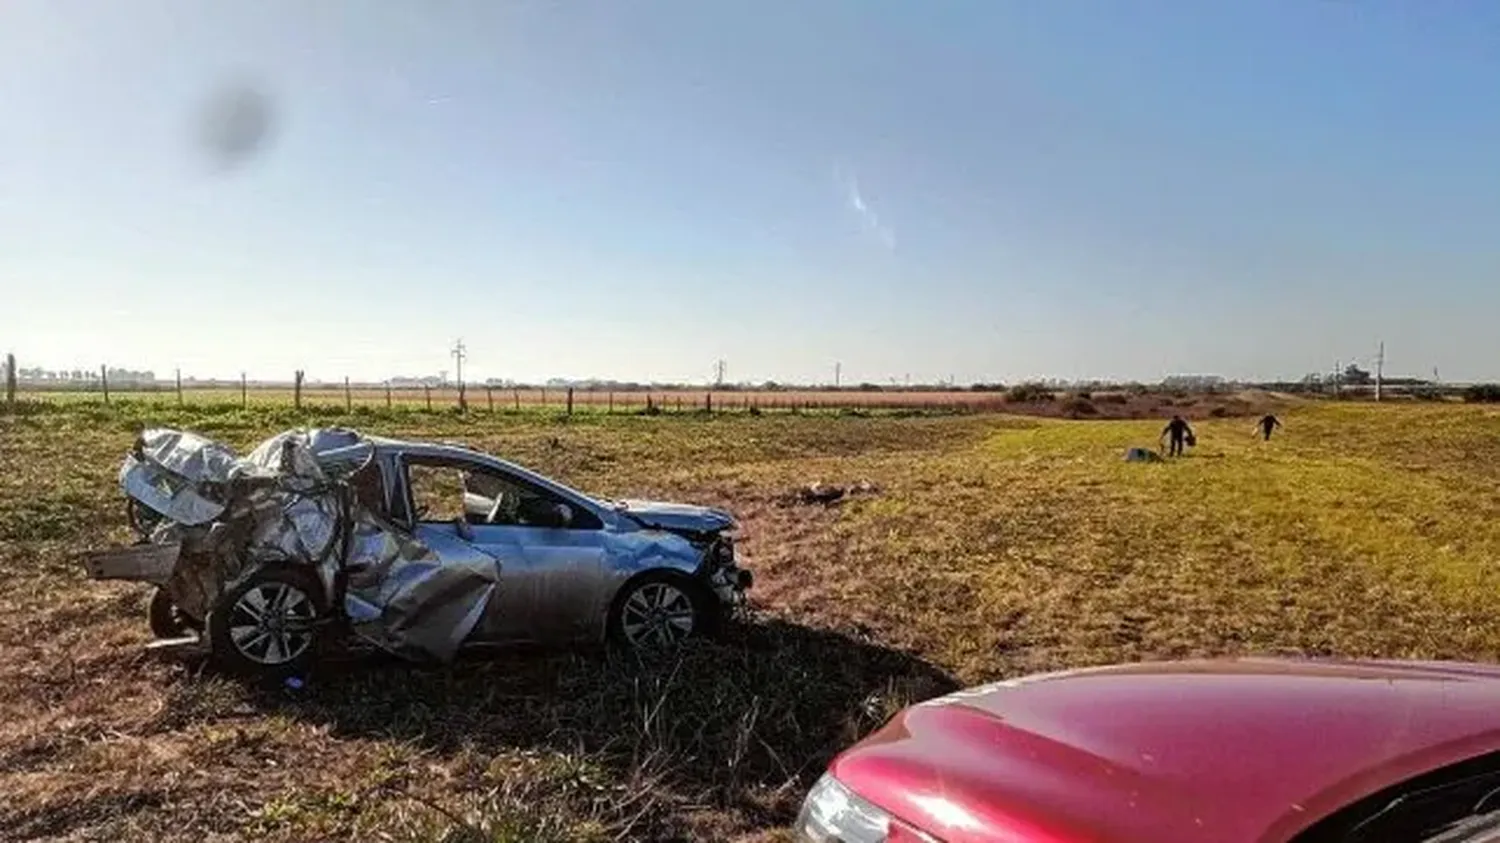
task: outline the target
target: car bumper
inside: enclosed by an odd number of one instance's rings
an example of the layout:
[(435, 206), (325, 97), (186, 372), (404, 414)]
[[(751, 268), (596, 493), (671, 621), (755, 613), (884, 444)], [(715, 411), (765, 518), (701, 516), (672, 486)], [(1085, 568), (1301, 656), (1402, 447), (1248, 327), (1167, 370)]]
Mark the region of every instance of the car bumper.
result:
[(743, 605), (746, 601), (746, 593), (753, 585), (753, 574), (735, 563), (715, 570), (709, 579), (710, 586), (721, 604), (727, 607), (735, 607)]

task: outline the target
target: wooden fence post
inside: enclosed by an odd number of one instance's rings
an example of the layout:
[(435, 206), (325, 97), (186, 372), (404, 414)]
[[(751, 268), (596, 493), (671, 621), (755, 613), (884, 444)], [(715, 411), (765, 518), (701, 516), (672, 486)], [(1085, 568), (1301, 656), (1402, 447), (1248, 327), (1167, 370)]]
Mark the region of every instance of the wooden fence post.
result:
[(425, 384), (423, 385), (426, 410), (431, 412), (431, 389), (430, 385)]
[(13, 353), (8, 353), (6, 359), (5, 386), (7, 404), (14, 404), (16, 399), (17, 383), (17, 366), (15, 357)]
[(294, 408), (300, 411), (302, 404), (302, 388), (304, 377), (304, 371), (299, 369), (294, 371)]
[(107, 406), (110, 402), (108, 381), (107, 378), (107, 365), (101, 364), (100, 369), (101, 385), (103, 396), (103, 401)]
[(389, 409), (392, 407), (392, 389), (390, 380), (385, 381), (385, 400), (386, 408)]
[(712, 396), (712, 392), (705, 392), (705, 409), (707, 413), (712, 414), (713, 410)]
[(569, 417), (573, 415), (574, 394), (574, 389), (570, 386), (567, 390), (566, 403), (566, 413)]
[(493, 386), (488, 384), (486, 386), (487, 401), (488, 411), (493, 415), (494, 409)]
[(613, 393), (611, 390), (608, 394), (607, 403), (607, 414), (613, 414), (614, 398)]
[(352, 413), (352, 396), (349, 377), (346, 375), (344, 379), (344, 388), (346, 400), (346, 414)]
[(183, 397), (181, 375), (180, 368), (177, 368), (175, 374), (175, 387), (177, 398), (177, 402), (180, 406), (183, 402)]
[(540, 403), (543, 409), (546, 407), (547, 399), (546, 389), (542, 388), (540, 392)]
[(519, 389), (513, 389), (514, 408), (518, 413), (520, 410), (520, 406)]
[(242, 409), (248, 409), (248, 400), (247, 377), (246, 373), (242, 371), (241, 378)]

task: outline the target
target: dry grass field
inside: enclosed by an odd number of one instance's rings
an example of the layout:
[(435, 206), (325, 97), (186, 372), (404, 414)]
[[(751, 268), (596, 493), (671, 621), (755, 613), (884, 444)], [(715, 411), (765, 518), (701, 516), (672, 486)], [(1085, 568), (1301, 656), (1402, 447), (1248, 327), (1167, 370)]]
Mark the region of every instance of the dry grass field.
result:
[[(45, 402), (0, 421), (0, 840), (447, 840), (778, 839), (805, 789), (831, 755), (903, 704), (956, 686), (1037, 670), (1121, 660), (1254, 652), (1496, 660), (1500, 648), (1500, 413), (1474, 406), (1317, 404), (1289, 408), (1284, 431), (1269, 444), (1252, 439), (1249, 418), (1198, 421), (1199, 445), (1184, 459), (1158, 465), (1122, 462), (1126, 446), (1153, 444), (1162, 421), (1072, 421), (983, 414), (915, 418), (771, 414), (558, 417), (375, 411), (295, 418), (286, 408), (120, 407)], [(717, 643), (701, 643), (657, 664), (589, 652), (513, 652), (433, 669), (378, 660), (326, 666), (300, 690), (251, 686), (145, 656), (144, 589), (85, 581), (72, 558), (78, 550), (127, 537), (115, 474), (134, 427), (144, 420), (190, 426), (241, 447), (294, 422), (356, 423), (374, 432), (462, 439), (599, 493), (691, 500), (730, 507), (745, 521), (744, 553), (757, 578), (752, 616)], [(880, 491), (828, 508), (785, 504), (788, 489), (811, 482), (873, 481)]]

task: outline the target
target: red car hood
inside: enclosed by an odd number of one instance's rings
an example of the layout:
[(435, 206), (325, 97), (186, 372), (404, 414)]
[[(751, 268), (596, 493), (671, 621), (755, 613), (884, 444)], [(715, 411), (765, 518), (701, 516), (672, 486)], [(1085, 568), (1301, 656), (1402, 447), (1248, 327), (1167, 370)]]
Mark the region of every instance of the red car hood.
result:
[(852, 789), (889, 812), (952, 843), (1043, 841), (1138, 843), (1283, 841), (1341, 806), (1411, 776), (1500, 748), (1500, 667), (1448, 663), (1249, 660), (1138, 664), (1028, 677), (976, 688), (907, 708), (879, 731), (836, 758), (830, 772)]

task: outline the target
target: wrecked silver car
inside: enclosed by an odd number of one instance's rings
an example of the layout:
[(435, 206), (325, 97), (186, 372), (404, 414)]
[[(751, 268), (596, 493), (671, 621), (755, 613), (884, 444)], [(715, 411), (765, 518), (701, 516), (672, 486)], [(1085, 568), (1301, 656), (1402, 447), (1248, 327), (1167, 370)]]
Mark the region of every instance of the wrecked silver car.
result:
[(158, 638), (196, 641), (226, 667), (255, 672), (290, 673), (349, 635), (405, 658), (447, 662), (466, 644), (611, 640), (629, 647), (659, 647), (712, 631), (743, 600), (752, 576), (736, 564), (733, 516), (721, 510), (677, 504), (595, 499), (513, 464), (457, 445), (372, 438), (344, 429), (296, 430), (276, 435), (241, 459), (221, 444), (184, 430), (152, 429), (140, 434), (119, 475), (140, 540), (136, 545), (87, 554), (83, 563), (93, 578), (144, 581), (157, 586), (149, 615)]

